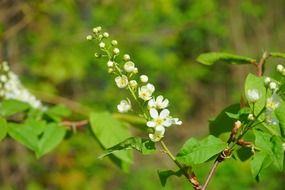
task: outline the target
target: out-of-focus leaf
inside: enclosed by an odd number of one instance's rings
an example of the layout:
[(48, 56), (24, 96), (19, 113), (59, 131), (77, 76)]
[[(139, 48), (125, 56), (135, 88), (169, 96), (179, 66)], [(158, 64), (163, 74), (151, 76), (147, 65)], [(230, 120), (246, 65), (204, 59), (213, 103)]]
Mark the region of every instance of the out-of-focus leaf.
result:
[(7, 124), (5, 119), (0, 117), (0, 141), (6, 137), (7, 131)]
[(203, 64), (208, 65), (212, 65), (217, 62), (221, 61), (230, 64), (248, 64), (254, 62), (255, 62), (255, 60), (251, 58), (240, 56), (228, 53), (216, 52), (212, 52), (208, 53), (205, 53), (198, 56), (197, 61)]
[(58, 122), (62, 120), (63, 117), (68, 117), (71, 113), (71, 112), (68, 108), (63, 105), (58, 105), (53, 107), (52, 107), (48, 109), (45, 113), (46, 114), (53, 119), (53, 120)]
[(272, 52), (271, 51), (270, 56), (274, 57), (281, 58), (285, 59), (285, 53), (277, 52)]
[(20, 112), (22, 112), (26, 110), (30, 107), (29, 104), (16, 100), (4, 100), (0, 102), (0, 115), (4, 117), (10, 116)]
[(232, 128), (236, 119), (229, 117), (227, 113), (232, 113), (230, 114), (238, 113), (240, 106), (239, 104), (234, 104), (227, 107), (214, 119), (209, 121), (209, 128), (210, 134), (211, 134), (217, 137), (223, 133), (231, 131)]
[(259, 177), (260, 173), (264, 168), (265, 164), (264, 163), (267, 159), (270, 163), (270, 159), (268, 159), (268, 155), (265, 152), (261, 151), (259, 152), (258, 152), (254, 155), (252, 160), (251, 161), (251, 171), (254, 178), (258, 181), (259, 181)]
[(279, 124), (282, 136), (285, 137), (285, 104), (282, 102), (280, 106), (275, 110), (275, 114), (279, 122)]
[(138, 151), (142, 153), (143, 154), (150, 154), (154, 152), (155, 152), (155, 143), (148, 139), (142, 139), (138, 137), (131, 137), (127, 139), (112, 147), (105, 150), (105, 151), (101, 156), (100, 154), (99, 158), (102, 158), (118, 151), (124, 150), (127, 149), (133, 149)]
[(227, 147), (227, 143), (223, 142), (222, 140), (211, 135), (200, 141), (194, 138), (191, 138), (188, 140), (186, 142), (180, 150), (176, 157), (178, 161), (184, 164), (189, 166), (190, 165), (201, 164), (222, 151)]
[(167, 181), (169, 177), (174, 176), (180, 177), (182, 175), (182, 171), (181, 170), (175, 171), (171, 170), (167, 170), (165, 171), (158, 171), (159, 178), (162, 186), (164, 187), (165, 186)]
[(43, 132), (43, 134), (39, 141), (38, 146), (36, 153), (37, 157), (40, 157), (49, 152), (57, 146), (63, 139), (65, 135), (66, 130), (61, 126), (56, 125), (58, 124), (53, 123), (46, 126)]
[[(111, 114), (107, 112), (104, 112), (100, 113), (91, 113), (90, 118), (91, 128), (97, 139), (104, 148), (107, 149), (123, 141), (131, 136), (129, 132), (122, 124), (122, 123), (117, 120), (113, 118)], [(130, 150), (127, 151), (123, 150), (125, 151), (121, 151), (113, 153), (115, 156), (124, 161), (130, 163), (132, 162), (132, 154), (130, 154)]]

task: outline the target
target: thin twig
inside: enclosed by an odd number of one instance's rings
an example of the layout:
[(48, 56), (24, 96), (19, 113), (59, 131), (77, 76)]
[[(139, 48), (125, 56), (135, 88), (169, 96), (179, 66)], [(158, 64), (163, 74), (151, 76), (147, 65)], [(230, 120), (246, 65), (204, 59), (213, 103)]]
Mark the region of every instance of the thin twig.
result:
[(220, 162), (217, 160), (216, 160), (213, 165), (208, 175), (204, 184), (202, 188), (202, 190), (205, 190), (207, 187), (215, 171), (217, 167)]
[(174, 161), (174, 162), (180, 169), (183, 173), (183, 174), (192, 185), (195, 190), (201, 190), (202, 187), (201, 186), (195, 174), (192, 170), (191, 167), (185, 167), (179, 163), (171, 152), (163, 141), (160, 141), (161, 145), (165, 152), (170, 158), (170, 159)]

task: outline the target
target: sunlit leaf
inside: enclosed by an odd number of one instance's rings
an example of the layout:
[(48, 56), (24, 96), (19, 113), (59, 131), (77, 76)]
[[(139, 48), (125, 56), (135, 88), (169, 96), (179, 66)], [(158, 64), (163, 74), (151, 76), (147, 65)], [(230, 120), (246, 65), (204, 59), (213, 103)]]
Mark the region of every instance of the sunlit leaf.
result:
[(205, 53), (198, 56), (197, 61), (203, 64), (208, 65), (212, 65), (217, 62), (224, 62), (230, 64), (247, 64), (255, 62), (255, 60), (251, 58), (240, 56), (228, 53), (216, 52), (212, 52), (208, 53)]
[(29, 104), (16, 100), (4, 100), (0, 102), (0, 115), (4, 117), (10, 116), (20, 112), (22, 112), (26, 110), (30, 107)]

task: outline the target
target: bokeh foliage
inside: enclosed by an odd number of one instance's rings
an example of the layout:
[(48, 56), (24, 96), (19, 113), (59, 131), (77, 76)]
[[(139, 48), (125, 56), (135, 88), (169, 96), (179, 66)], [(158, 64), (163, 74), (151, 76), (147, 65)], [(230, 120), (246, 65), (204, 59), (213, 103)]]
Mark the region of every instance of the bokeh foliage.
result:
[[(250, 69), (246, 67), (241, 69), (234, 66), (218, 65), (208, 68), (195, 62), (195, 58), (201, 53), (212, 51), (224, 51), (256, 57), (262, 50), (279, 51), (284, 50), (285, 44), (284, 22), (285, 2), (278, 0), (267, 1), (257, 0), (230, 1), (204, 0), (155, 0), (151, 1), (133, 0), (42, 0), (38, 1), (30, 0), (7, 0), (0, 3), (0, 58), (8, 61), (24, 82), (30, 88), (42, 99), (50, 103), (57, 103), (55, 98), (47, 98), (47, 94), (65, 97), (77, 101), (94, 110), (116, 111), (116, 105), (123, 96), (114, 86), (111, 78), (106, 75), (106, 66), (95, 59), (93, 47), (85, 41), (85, 36), (94, 26), (102, 25), (119, 41), (122, 52), (128, 52), (142, 71), (146, 73), (163, 94), (170, 99), (173, 112), (185, 118), (185, 126), (171, 130), (174, 136), (167, 137), (169, 142), (173, 143), (173, 148), (179, 147), (188, 136), (203, 136), (207, 131), (207, 117), (216, 115), (219, 109), (232, 101), (239, 101), (240, 89), (232, 86), (241, 86), (243, 76)], [(25, 186), (29, 189), (44, 189), (48, 187), (54, 189), (159, 189), (158, 176), (155, 182), (156, 173), (153, 168), (157, 168), (161, 162), (160, 155), (154, 158), (137, 156), (137, 165), (133, 166), (130, 174), (123, 174), (111, 164), (96, 159), (101, 152), (100, 148), (88, 132), (84, 131), (72, 136), (49, 156), (35, 162), (35, 158), (20, 146), (8, 141), (0, 144), (1, 153), (0, 168), (1, 172), (0, 179), (1, 189), (11, 189)], [(279, 189), (285, 178), (273, 172), (264, 175), (261, 184), (255, 184), (251, 178), (249, 164), (239, 166), (223, 163), (209, 189), (226, 189), (235, 177), (240, 181), (232, 189)], [(186, 188), (188, 184), (174, 178), (165, 189)], [(207, 168), (201, 168), (201, 177), (205, 176)], [(19, 171), (16, 178), (11, 177), (14, 170)], [(160, 166), (171, 164), (166, 161)], [(18, 156), (26, 158), (21, 160)]]

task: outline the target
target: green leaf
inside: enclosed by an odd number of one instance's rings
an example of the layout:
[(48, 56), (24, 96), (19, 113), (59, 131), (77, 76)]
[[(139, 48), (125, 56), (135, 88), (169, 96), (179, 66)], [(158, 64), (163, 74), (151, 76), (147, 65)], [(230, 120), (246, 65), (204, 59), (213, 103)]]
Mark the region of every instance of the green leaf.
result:
[(57, 146), (63, 139), (66, 131), (65, 128), (54, 123), (53, 123), (46, 126), (41, 137), (39, 141), (38, 146), (36, 153), (36, 154), (38, 158), (49, 152)]
[(28, 148), (34, 151), (38, 150), (37, 149), (38, 141), (38, 135), (36, 130), (35, 130), (29, 125), (22, 124), (8, 123), (8, 134), (14, 139)]
[(212, 52), (208, 53), (205, 53), (198, 56), (197, 61), (203, 64), (208, 65), (212, 65), (217, 62), (221, 61), (226, 63), (229, 64), (247, 64), (255, 62), (255, 60), (251, 58), (240, 56), (232, 54), (219, 52)]
[(4, 117), (10, 116), (20, 112), (22, 112), (30, 108), (29, 104), (16, 100), (3, 100), (0, 104), (0, 115)]
[(277, 52), (272, 52), (271, 51), (270, 56), (274, 57), (281, 58), (285, 59), (285, 53)]
[(236, 119), (229, 117), (227, 113), (232, 113), (230, 114), (238, 113), (240, 106), (239, 104), (234, 104), (227, 107), (214, 119), (209, 121), (209, 128), (210, 134), (214, 135), (214, 136), (218, 137), (223, 133), (230, 131), (231, 131), (232, 128)]
[(132, 149), (136, 150), (142, 153), (143, 154), (150, 154), (155, 152), (155, 143), (148, 139), (142, 139), (138, 137), (131, 137), (127, 139), (114, 146), (110, 148), (106, 149), (104, 153), (97, 158), (102, 158), (109, 155), (110, 154), (123, 150), (130, 149), (128, 150)]
[[(104, 148), (107, 149), (123, 141), (131, 136), (129, 132), (122, 124), (122, 123), (117, 120), (113, 118), (111, 114), (107, 112), (103, 112), (101, 113), (91, 113), (90, 118), (91, 128), (93, 132), (97, 139)], [(130, 151), (121, 151), (113, 153), (115, 156), (124, 161), (127, 162), (131, 163), (132, 161), (132, 155)]]
[(265, 152), (261, 151), (256, 153), (255, 152), (255, 156), (254, 154), (252, 161), (251, 159), (251, 171), (254, 178), (258, 181), (259, 181), (259, 177), (260, 173), (264, 167), (264, 163), (266, 159), (268, 156)]
[(271, 139), (272, 145), (272, 156), (273, 162), (276, 167), (279, 171), (282, 171), (283, 170), (284, 156), (284, 152), (282, 144), (283, 144), (281, 138), (277, 136), (273, 136)]
[(67, 117), (71, 115), (71, 111), (66, 107), (63, 105), (58, 105), (53, 107), (52, 107), (48, 109), (45, 113), (47, 115), (55, 121), (59, 122), (60, 120), (61, 122), (62, 118)]
[(222, 140), (211, 135), (206, 138), (200, 141), (194, 138), (190, 138), (183, 146), (180, 150), (176, 157), (178, 161), (182, 163), (182, 164), (189, 165), (201, 164), (222, 151), (227, 147), (227, 143), (223, 142)]
[[(246, 97), (248, 100), (248, 96), (247, 94), (249, 90), (257, 89), (261, 96), (260, 99), (255, 102), (254, 107), (254, 111), (255, 115), (259, 115), (257, 114), (264, 108), (266, 99), (266, 89), (264, 85), (264, 77), (259, 77), (252, 74), (248, 74), (248, 75), (245, 82), (245, 91)], [(250, 105), (253, 110), (253, 104), (251, 103)]]
[(0, 117), (0, 141), (4, 139), (6, 137), (7, 131), (7, 124), (5, 119)]
[(167, 181), (169, 177), (174, 176), (180, 177), (182, 175), (182, 171), (181, 170), (175, 171), (171, 170), (167, 170), (165, 171), (158, 171), (159, 178), (162, 186), (164, 187), (165, 186)]
[(275, 110), (275, 114), (279, 122), (280, 129), (283, 137), (285, 137), (285, 104), (282, 102), (279, 107)]

